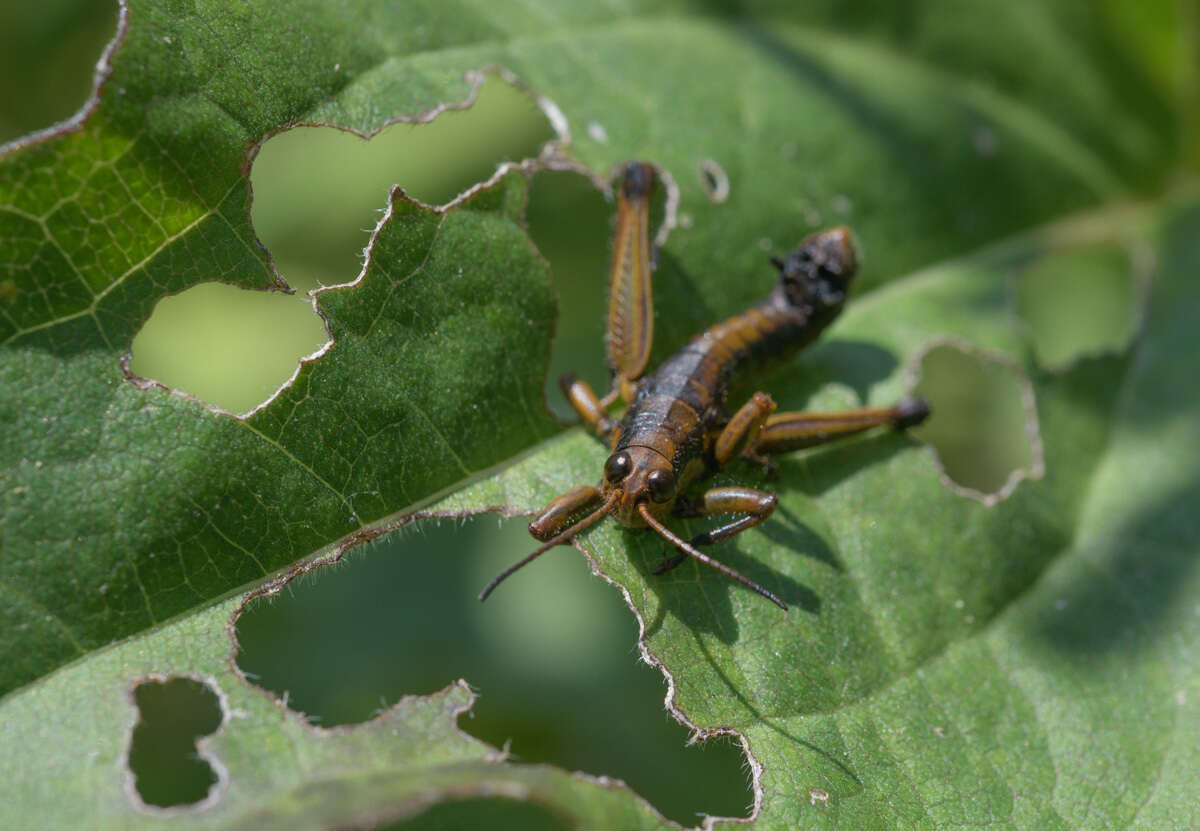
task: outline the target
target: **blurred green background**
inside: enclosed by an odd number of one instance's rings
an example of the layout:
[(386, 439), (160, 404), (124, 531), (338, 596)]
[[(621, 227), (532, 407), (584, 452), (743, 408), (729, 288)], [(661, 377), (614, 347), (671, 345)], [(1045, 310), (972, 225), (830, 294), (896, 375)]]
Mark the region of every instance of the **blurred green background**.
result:
[[(474, 596), (493, 574), (534, 547), (523, 522), (485, 518), (420, 522), (350, 553), (341, 564), (292, 582), (279, 597), (254, 602), (239, 622), (240, 665), (247, 675), (322, 726), (366, 720), (404, 695), (431, 693), (461, 677), (472, 683), (480, 699), (461, 727), (526, 762), (543, 762), (624, 779), (668, 817), (691, 825), (697, 813), (743, 816), (752, 799), (741, 749), (723, 739), (686, 749), (687, 731), (665, 714), (663, 676), (639, 660), (636, 624), (616, 589), (591, 576), (583, 556), (569, 547), (551, 553), (480, 605)], [(233, 412), (244, 412), (265, 400), (326, 337), (306, 290), (354, 280), (362, 266), (361, 252), (394, 183), (427, 204), (441, 204), (491, 175), (500, 161), (535, 157), (553, 133), (530, 95), (490, 76), (473, 107), (444, 113), (428, 125), (394, 124), (369, 141), (332, 128), (298, 128), (267, 141), (252, 168), (254, 225), (295, 295), (245, 291), (212, 282), (161, 302), (133, 345), (133, 370)], [(561, 314), (547, 379), (569, 369), (604, 389), (603, 322), (612, 203), (589, 180), (572, 173), (542, 173), (533, 178), (526, 216), (531, 236), (551, 266)], [(5, 5), (0, 14), (0, 142), (46, 126), (77, 111), (90, 88), (92, 68), (115, 24), (115, 4), (83, 0), (55, 0), (35, 6)], [(982, 492), (996, 490), (1031, 454), (1013, 371), (948, 346), (928, 353), (919, 390), (933, 400), (937, 416), (917, 434), (939, 447), (952, 477)], [(1037, 267), (1055, 272), (1015, 276), (1015, 310), (1026, 322), (1035, 354), (1047, 365), (1063, 366), (1076, 354), (1124, 345), (1133, 332), (1134, 280), (1087, 284), (1091, 260), (1127, 256), (1119, 250), (1082, 251)], [(154, 783), (158, 802), (191, 801), (207, 773), (167, 767), (151, 735), (133, 756), (142, 769), (182, 771)], [(196, 708), (194, 689), (174, 694), (163, 688), (153, 706), (182, 722)], [(512, 828), (553, 821), (520, 806), (483, 803), (492, 826), (512, 807)], [(479, 817), (467, 803), (437, 820), (447, 827), (471, 826)], [(552, 379), (546, 401), (561, 416), (568, 412)], [(1083, 293), (1091, 307), (1071, 307)]]
[(81, 107), (92, 87), (93, 70), (104, 46), (112, 38), (116, 24), (116, 0), (46, 0), (36, 3), (0, 2), (0, 144), (49, 126), (72, 115)]

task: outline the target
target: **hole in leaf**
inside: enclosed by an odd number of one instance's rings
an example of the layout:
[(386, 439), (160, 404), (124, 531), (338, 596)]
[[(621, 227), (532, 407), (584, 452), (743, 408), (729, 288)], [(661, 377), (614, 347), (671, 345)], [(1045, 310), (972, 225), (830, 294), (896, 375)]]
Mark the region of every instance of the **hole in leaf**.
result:
[(45, 3), (0, 3), (0, 30), (3, 34), (3, 46), (0, 50), (0, 144), (47, 127), (73, 116), (82, 107), (92, 90), (96, 64), (105, 46), (115, 33), (117, 13), (116, 0), (55, 0)]
[(920, 361), (920, 381), (914, 392), (930, 400), (934, 416), (911, 432), (935, 448), (946, 476), (956, 484), (989, 503), (1004, 498), (1021, 478), (1039, 476), (1041, 469), (1040, 451), (1036, 444), (1037, 426), (1030, 385), (1018, 368), (1009, 362), (951, 344), (940, 344), (926, 351)]
[(536, 545), (520, 520), (506, 521), (497, 530), (495, 516), (487, 515), (464, 522), (424, 520), (349, 553), (338, 568), (320, 568), (290, 583), (279, 595), (253, 600), (237, 620), (238, 664), (247, 675), (322, 726), (365, 721), (406, 694), (429, 694), (465, 677), (480, 694), (472, 712), (460, 720), (461, 728), (499, 748), (507, 743), (518, 762), (540, 762), (622, 778), (667, 816), (692, 825), (698, 812), (737, 817), (751, 800), (740, 746), (720, 738), (687, 749), (688, 732), (664, 711), (665, 682), (660, 673), (637, 660), (637, 628), (617, 590), (591, 576), (585, 557), (570, 547), (557, 548), (502, 585), (485, 604), (475, 600), (479, 591), (497, 572), (529, 552)]
[(350, 282), (362, 267), (362, 251), (387, 204), (390, 187), (399, 183), (409, 195), (430, 205), (444, 204), (472, 185), (490, 178), (499, 163), (534, 157), (555, 134), (531, 95), (490, 74), (480, 87), (475, 103), (465, 110), (447, 110), (426, 124), (394, 123), (366, 140), (357, 134), (330, 127), (298, 127), (269, 138), (261, 147), (250, 172), (254, 195), (252, 217), (256, 233), (271, 253), (277, 269), (294, 288), (303, 289)]
[(715, 161), (711, 159), (704, 159), (699, 162), (698, 168), (701, 184), (709, 200), (715, 204), (721, 204), (728, 199), (730, 187), (729, 179), (723, 168)]
[(498, 831), (564, 831), (576, 826), (538, 804), (503, 798), (479, 798), (437, 803), (416, 816), (383, 827), (378, 831), (477, 831), (483, 829)]
[(130, 370), (143, 378), (152, 378), (230, 412), (244, 413), (265, 400), (296, 371), (300, 357), (316, 352), (328, 339), (327, 333), (309, 298), (277, 292), (249, 291), (221, 283), (206, 283), (160, 301), (132, 344)]
[(1114, 243), (1051, 253), (1023, 271), (1016, 279), (1016, 308), (1027, 327), (1038, 364), (1053, 370), (1064, 369), (1080, 357), (1124, 349), (1132, 339), (1139, 313), (1138, 287), (1131, 259), (1127, 251)]
[(574, 421), (576, 417), (558, 388), (558, 379), (564, 372), (572, 372), (588, 383), (602, 396), (607, 390), (609, 378), (604, 349), (613, 206), (586, 176), (568, 172), (546, 172), (533, 177), (526, 212), (526, 219), (531, 238), (550, 265), (558, 303), (558, 314), (544, 397), (553, 413), (564, 420)]
[[(500, 161), (534, 156), (553, 133), (532, 97), (500, 79), (488, 76), (469, 110), (444, 112), (429, 124), (394, 123), (367, 141), (355, 134), (329, 127), (293, 129), (267, 140), (256, 157), (251, 176), (254, 187), (253, 218), (257, 233), (272, 253), (276, 266), (298, 290), (353, 280), (361, 268), (361, 252), (395, 182), (428, 203), (447, 202), (464, 189), (491, 176)], [(225, 284), (203, 284), (161, 301), (133, 343), (130, 371), (193, 395), (230, 412), (244, 413), (264, 401), (295, 372), (299, 359), (319, 349), (328, 337), (307, 296), (241, 290)]]
[(139, 719), (132, 732), (129, 754), (129, 767), (134, 777), (137, 793), (146, 805), (167, 807), (196, 804), (206, 798), (219, 780), (218, 773), (208, 761), (198, 755), (197, 740), (213, 733), (222, 725), (223, 717), (220, 701), (209, 684), (189, 678), (177, 677), (168, 679), (142, 681), (134, 690), (133, 697), (139, 712)]

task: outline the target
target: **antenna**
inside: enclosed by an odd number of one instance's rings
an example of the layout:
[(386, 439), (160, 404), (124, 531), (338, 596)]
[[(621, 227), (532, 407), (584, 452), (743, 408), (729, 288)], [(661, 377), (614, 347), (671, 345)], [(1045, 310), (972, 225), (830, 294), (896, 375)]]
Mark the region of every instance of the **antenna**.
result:
[(749, 579), (730, 567), (704, 554), (674, 534), (651, 515), (647, 509), (647, 503), (643, 502), (638, 505), (638, 511), (649, 526), (683, 552), (708, 565), (756, 592), (786, 611), (788, 607), (783, 601), (760, 585)]

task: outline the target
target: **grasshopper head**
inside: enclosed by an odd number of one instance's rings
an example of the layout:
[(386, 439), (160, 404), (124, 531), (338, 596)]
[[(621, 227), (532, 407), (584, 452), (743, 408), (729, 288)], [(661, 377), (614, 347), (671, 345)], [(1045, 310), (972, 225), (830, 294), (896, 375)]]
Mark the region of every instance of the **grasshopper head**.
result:
[(665, 515), (673, 504), (676, 494), (675, 474), (669, 461), (656, 451), (643, 447), (631, 446), (611, 455), (605, 465), (605, 478), (601, 489), (606, 499), (613, 495), (616, 500), (613, 513), (622, 524), (631, 527), (642, 527), (645, 523), (641, 516), (638, 506), (643, 503), (657, 516)]

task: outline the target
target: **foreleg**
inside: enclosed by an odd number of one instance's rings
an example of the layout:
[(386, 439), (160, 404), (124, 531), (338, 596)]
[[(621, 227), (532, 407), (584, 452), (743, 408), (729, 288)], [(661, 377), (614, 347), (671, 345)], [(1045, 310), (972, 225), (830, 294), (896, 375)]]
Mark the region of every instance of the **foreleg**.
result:
[(539, 540), (545, 542), (550, 540), (570, 525), (572, 519), (576, 518), (582, 513), (596, 508), (602, 500), (601, 493), (597, 488), (590, 486), (579, 486), (564, 493), (551, 502), (540, 515), (529, 523), (529, 532)]

